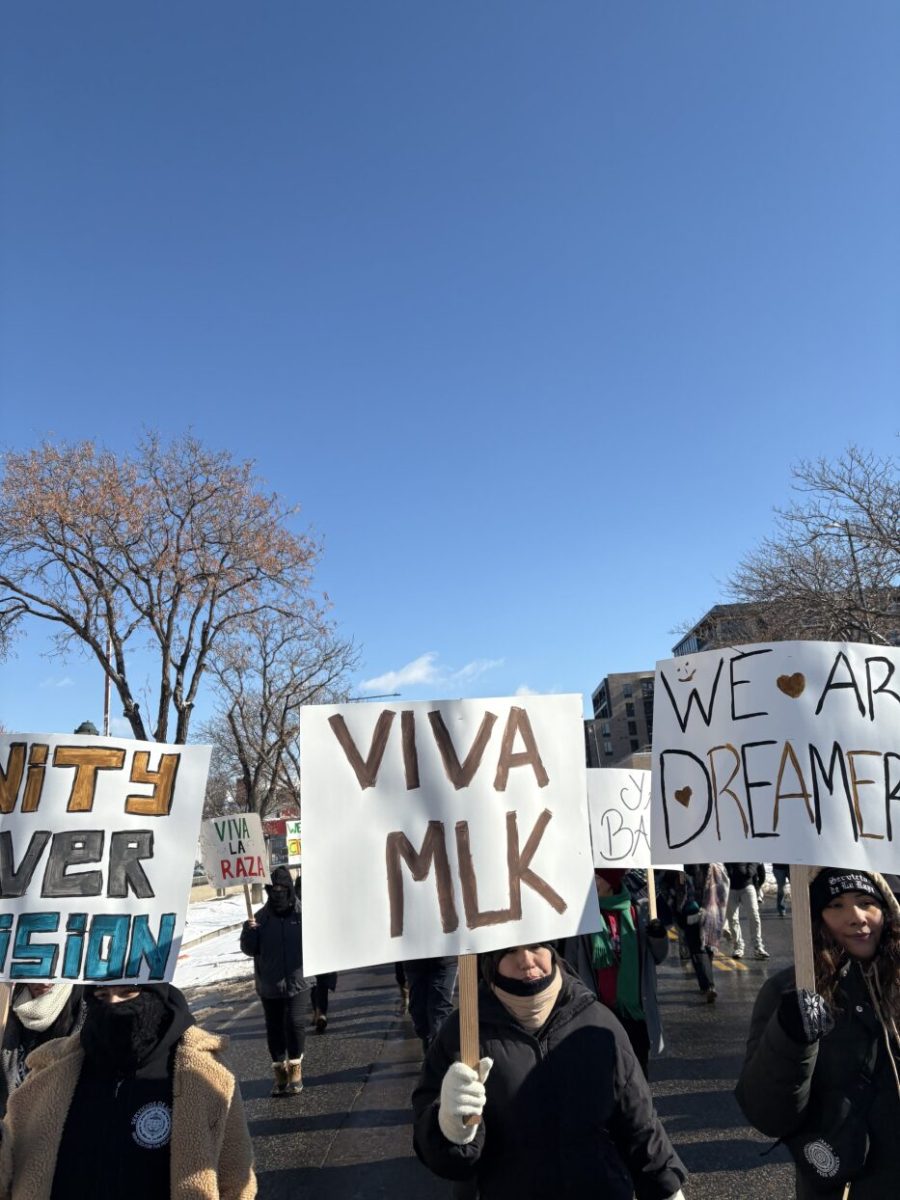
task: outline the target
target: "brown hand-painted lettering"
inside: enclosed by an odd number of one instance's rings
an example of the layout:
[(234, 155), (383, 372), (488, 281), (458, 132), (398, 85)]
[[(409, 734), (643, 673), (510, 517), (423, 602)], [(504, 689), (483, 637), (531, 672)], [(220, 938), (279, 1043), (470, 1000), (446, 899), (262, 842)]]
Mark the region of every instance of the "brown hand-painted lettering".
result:
[(376, 723), (368, 756), (363, 759), (347, 727), (343, 716), (339, 714), (331, 716), (328, 721), (352, 768), (362, 790), (375, 786), (379, 769), (383, 758), (388, 738), (395, 715), (394, 711), (385, 709), (380, 714)]

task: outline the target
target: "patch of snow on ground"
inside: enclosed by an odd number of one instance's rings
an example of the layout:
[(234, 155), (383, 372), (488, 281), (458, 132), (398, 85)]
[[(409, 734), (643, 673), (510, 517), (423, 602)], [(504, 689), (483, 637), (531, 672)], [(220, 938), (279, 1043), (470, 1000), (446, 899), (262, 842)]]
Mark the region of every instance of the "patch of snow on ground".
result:
[(173, 982), (181, 989), (252, 977), (253, 969), (253, 959), (243, 954), (239, 948), (239, 930), (232, 930), (210, 940), (183, 947), (178, 959)]

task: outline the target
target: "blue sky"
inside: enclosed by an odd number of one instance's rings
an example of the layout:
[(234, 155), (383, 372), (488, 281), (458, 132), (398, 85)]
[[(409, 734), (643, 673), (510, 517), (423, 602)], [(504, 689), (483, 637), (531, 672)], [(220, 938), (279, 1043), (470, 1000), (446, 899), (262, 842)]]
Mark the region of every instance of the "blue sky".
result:
[[(900, 369), (900, 10), (894, 2), (651, 3), (398, 0), (137, 5), (27, 1), (4, 5), (0, 43), (3, 184), (0, 196), (0, 444), (21, 450), (45, 436), (94, 438), (127, 452), (147, 426), (175, 435), (189, 426), (208, 443), (254, 459), (269, 485), (303, 508), (302, 522), (326, 543), (318, 579), (363, 655), (356, 687), (400, 691), (409, 698), (557, 690), (589, 693), (606, 672), (648, 668), (674, 644), (673, 628), (724, 598), (724, 582), (740, 556), (771, 528), (771, 507), (788, 499), (790, 465), (801, 457), (836, 456), (850, 440), (885, 453), (896, 450)], [(8, 728), (65, 730), (101, 715), (102, 681), (89, 663), (51, 661), (35, 625), (0, 672), (0, 719)]]

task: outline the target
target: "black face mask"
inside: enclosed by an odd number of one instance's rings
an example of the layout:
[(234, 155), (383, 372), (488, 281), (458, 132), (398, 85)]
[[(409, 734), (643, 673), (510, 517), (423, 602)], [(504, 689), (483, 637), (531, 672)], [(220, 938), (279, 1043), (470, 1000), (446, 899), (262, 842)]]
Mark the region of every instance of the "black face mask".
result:
[(276, 913), (287, 913), (293, 906), (293, 894), (291, 890), (274, 884), (269, 891), (269, 904)]
[(143, 988), (134, 999), (112, 1004), (89, 993), (86, 999), (86, 1017), (81, 1033), (81, 1042), (86, 1057), (103, 1073), (119, 1076), (131, 1074), (148, 1059), (159, 1043), (171, 1022), (172, 1015), (162, 997), (150, 988)]
[(548, 988), (556, 977), (557, 969), (554, 961), (550, 972), (547, 976), (531, 981), (516, 980), (502, 975), (496, 971), (494, 975), (494, 984), (498, 989), (518, 997), (524, 997), (537, 995)]

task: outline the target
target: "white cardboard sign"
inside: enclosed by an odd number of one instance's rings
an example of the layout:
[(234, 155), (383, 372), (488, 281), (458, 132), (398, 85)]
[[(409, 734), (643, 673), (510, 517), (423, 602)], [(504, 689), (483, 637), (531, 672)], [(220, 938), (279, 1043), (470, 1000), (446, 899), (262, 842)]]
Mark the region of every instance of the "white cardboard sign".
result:
[(210, 754), (210, 747), (167, 745), (123, 739), (53, 734), (12, 734), (0, 736), (0, 980), (12, 982), (58, 980), (89, 982), (171, 981), (179, 952), (193, 875), (194, 853), (203, 804)]
[(594, 866), (644, 869), (651, 865), (649, 832), (651, 792), (650, 771), (613, 768), (592, 768), (587, 771), (588, 798)]
[(303, 776), (304, 967), (310, 975), (397, 960), (486, 951), (597, 930), (601, 923), (593, 880), (586, 798), (581, 697), (569, 695), (408, 703), (390, 707), (377, 703), (306, 707), (301, 717), (301, 757)]
[(800, 641), (751, 645), (658, 662), (655, 688), (651, 841), (654, 858), (683, 858), (690, 862), (755, 859), (897, 872), (900, 862), (900, 649), (880, 646)]
[(286, 820), (286, 846), (289, 866), (299, 866), (302, 862), (302, 842), (301, 819)]
[(260, 817), (254, 813), (244, 813), (228, 817), (221, 817), (207, 820), (202, 823), (200, 842), (202, 860), (212, 885), (217, 888), (233, 887), (238, 884), (265, 883), (269, 881), (265, 840)]

